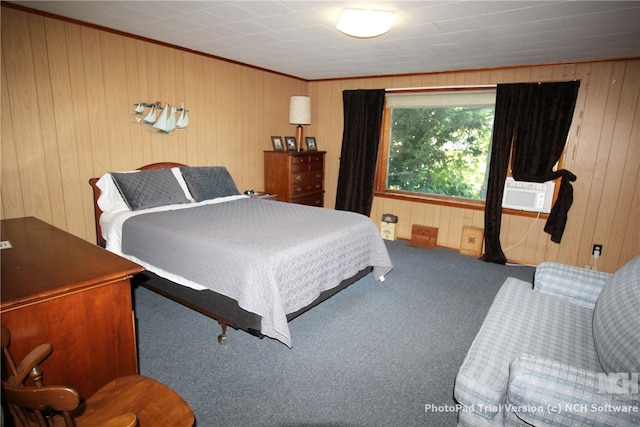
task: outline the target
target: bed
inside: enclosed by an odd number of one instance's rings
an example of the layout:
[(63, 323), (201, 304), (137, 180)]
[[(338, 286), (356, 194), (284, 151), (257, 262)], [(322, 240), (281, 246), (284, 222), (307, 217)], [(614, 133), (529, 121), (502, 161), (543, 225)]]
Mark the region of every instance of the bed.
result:
[(217, 320), (223, 329), (217, 340), (222, 344), (226, 342), (226, 326), (277, 339), (291, 348), (292, 342), (288, 322), (368, 274), (381, 281), (393, 267), (381, 236), (370, 218), (360, 214), (249, 197), (240, 193), (226, 167), (191, 167), (177, 163), (156, 163), (128, 172), (112, 172), (90, 180), (93, 191), (98, 244), (145, 267), (140, 284)]

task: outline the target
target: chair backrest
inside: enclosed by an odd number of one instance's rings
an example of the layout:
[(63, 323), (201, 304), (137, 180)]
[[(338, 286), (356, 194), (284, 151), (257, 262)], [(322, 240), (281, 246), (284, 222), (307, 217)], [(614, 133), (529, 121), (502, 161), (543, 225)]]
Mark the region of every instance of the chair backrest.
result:
[(10, 331), (2, 324), (1, 330), (2, 359), (4, 370), (2, 374), (2, 395), (7, 404), (7, 408), (17, 425), (31, 426), (35, 425), (45, 427), (49, 425), (42, 411), (49, 410), (61, 412), (68, 427), (74, 427), (74, 422), (69, 413), (78, 407), (80, 400), (79, 394), (73, 389), (63, 386), (44, 386), (42, 380), (43, 375), (39, 366), (52, 352), (52, 347), (48, 344), (42, 344), (30, 352), (22, 361), (17, 364), (10, 353), (9, 348), (11, 337)]
[(8, 349), (10, 343), (11, 337), (10, 332), (3, 324), (1, 327), (1, 333), (2, 361), (2, 365), (4, 370), (3, 375), (3, 379), (7, 376), (13, 376), (17, 375), (16, 366), (12, 357)]
[(603, 289), (596, 303), (593, 316), (593, 333), (594, 343), (598, 357), (605, 373), (635, 373), (640, 372), (640, 318), (640, 256), (636, 256), (613, 274)]

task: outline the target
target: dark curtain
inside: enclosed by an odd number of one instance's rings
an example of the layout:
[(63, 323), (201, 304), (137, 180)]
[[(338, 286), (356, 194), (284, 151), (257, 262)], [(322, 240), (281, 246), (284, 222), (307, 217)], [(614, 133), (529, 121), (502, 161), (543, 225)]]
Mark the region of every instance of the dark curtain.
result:
[(544, 182), (561, 177), (559, 193), (545, 226), (545, 232), (549, 233), (553, 242), (560, 243), (573, 199), (573, 190), (571, 182), (576, 180), (576, 176), (567, 170), (552, 171), (553, 167), (559, 159), (565, 145), (573, 115), (580, 82), (506, 84), (497, 85), (496, 104), (490, 168), (485, 213), (485, 249), (484, 260), (503, 264), (507, 262), (499, 240), (501, 227), (502, 199), (511, 151), (513, 179), (523, 181)]
[(385, 89), (374, 90), (348, 90), (343, 92), (344, 129), (343, 134), (340, 164), (335, 209), (357, 212), (369, 216), (372, 207), (376, 164), (377, 159), (385, 96)]
[(503, 264), (506, 263), (506, 258), (502, 250), (499, 238), (500, 236), (502, 214), (502, 199), (507, 172), (512, 143), (516, 126), (516, 116), (512, 114), (523, 101), (515, 85), (497, 85), (496, 99), (489, 174), (486, 198), (484, 223), (485, 229), (485, 250), (482, 260)]

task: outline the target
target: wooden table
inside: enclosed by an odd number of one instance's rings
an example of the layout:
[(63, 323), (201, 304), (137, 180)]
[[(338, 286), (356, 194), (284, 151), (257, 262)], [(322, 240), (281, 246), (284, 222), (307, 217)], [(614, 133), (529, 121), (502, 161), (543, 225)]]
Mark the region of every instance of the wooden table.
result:
[(265, 192), (259, 191), (257, 191), (250, 195), (251, 198), (255, 198), (269, 200), (277, 200), (278, 196), (278, 194), (272, 194)]
[(17, 362), (39, 344), (47, 342), (53, 346), (53, 353), (42, 365), (45, 385), (63, 384), (75, 388), (84, 399), (108, 382), (120, 376), (134, 374), (138, 372), (135, 327), (129, 278), (144, 269), (140, 266), (35, 218), (29, 218), (2, 220), (0, 239), (4, 242), (8, 241), (12, 247), (1, 250), (1, 297), (0, 316), (2, 324), (10, 329), (12, 336), (10, 350)]

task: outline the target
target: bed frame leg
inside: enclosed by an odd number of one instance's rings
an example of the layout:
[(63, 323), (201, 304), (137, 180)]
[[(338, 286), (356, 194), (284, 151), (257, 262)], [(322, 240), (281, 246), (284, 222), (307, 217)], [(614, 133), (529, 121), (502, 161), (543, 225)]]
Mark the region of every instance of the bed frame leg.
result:
[(220, 335), (218, 337), (218, 341), (220, 345), (224, 345), (226, 343), (227, 339), (226, 331), (227, 327), (227, 324), (219, 321), (218, 323), (219, 323), (222, 329), (222, 331)]

